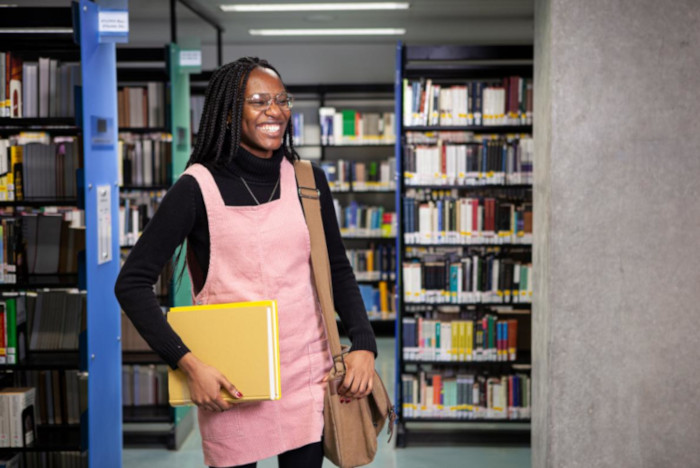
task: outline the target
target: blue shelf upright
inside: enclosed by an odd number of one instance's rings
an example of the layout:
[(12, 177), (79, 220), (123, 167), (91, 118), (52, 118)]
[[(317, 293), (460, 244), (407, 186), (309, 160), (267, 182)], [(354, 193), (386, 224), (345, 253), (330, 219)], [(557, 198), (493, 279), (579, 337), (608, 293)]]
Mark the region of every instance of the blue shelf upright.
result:
[(113, 291), (119, 268), (118, 222), (117, 111), (116, 56), (115, 42), (125, 42), (128, 34), (128, 14), (125, 8), (116, 10), (113, 3), (100, 5), (87, 0), (80, 0), (74, 7), (74, 25), (81, 53), (82, 95), (81, 125), (83, 133), (84, 168), (82, 185), (86, 224), (85, 274), (87, 293), (87, 328), (81, 351), (82, 371), (87, 373), (87, 409), (81, 417), (82, 450), (87, 451), (88, 467), (117, 468), (122, 467), (122, 405), (120, 321), (120, 309)]

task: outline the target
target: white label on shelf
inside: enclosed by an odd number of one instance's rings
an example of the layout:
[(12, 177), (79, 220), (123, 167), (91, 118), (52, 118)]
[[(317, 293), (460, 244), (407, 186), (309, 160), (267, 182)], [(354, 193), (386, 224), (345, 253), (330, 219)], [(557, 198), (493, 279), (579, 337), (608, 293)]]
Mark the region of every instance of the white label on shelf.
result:
[(120, 35), (122, 34), (126, 35), (129, 31), (128, 11), (118, 11), (108, 10), (99, 12), (99, 22), (98, 29), (99, 33), (108, 33)]
[(202, 57), (201, 50), (181, 50), (179, 54), (180, 67), (200, 67), (202, 63)]
[(112, 228), (111, 199), (111, 189), (109, 184), (105, 185), (101, 185), (97, 187), (97, 209), (98, 231), (98, 264), (103, 264), (112, 260)]

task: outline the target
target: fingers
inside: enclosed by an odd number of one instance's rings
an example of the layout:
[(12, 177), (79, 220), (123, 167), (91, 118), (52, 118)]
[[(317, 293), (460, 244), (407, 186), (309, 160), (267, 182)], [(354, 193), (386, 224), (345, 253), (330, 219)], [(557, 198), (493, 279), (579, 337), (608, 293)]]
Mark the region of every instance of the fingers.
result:
[(362, 398), (370, 394), (372, 390), (372, 374), (364, 373), (361, 374), (349, 371), (346, 375), (341, 386), (338, 391), (341, 396), (347, 398)]
[(243, 394), (232, 384), (224, 377), (222, 375), (220, 382), (219, 382), (222, 388), (226, 390), (233, 398), (238, 399), (243, 398)]

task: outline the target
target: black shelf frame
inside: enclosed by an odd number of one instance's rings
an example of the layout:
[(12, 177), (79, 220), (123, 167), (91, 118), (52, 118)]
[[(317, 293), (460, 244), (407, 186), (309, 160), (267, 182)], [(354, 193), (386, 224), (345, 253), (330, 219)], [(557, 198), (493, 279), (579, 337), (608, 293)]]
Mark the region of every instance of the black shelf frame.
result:
[(166, 364), (155, 352), (151, 351), (136, 351), (122, 350), (122, 364), (125, 365), (134, 364), (138, 365), (159, 364)]
[(74, 207), (78, 205), (78, 200), (74, 198), (67, 198), (63, 199), (34, 199), (24, 200), (4, 201), (0, 202), (0, 208), (5, 207), (42, 207), (46, 206), (61, 207)]
[[(477, 303), (441, 304), (404, 302), (402, 268), (406, 248), (437, 247), (494, 247), (531, 250), (531, 244), (406, 244), (403, 233), (403, 214), (401, 202), (407, 189), (448, 190), (456, 189), (467, 191), (524, 189), (532, 192), (532, 184), (436, 185), (407, 185), (403, 176), (403, 146), (407, 132), (438, 132), (461, 131), (482, 134), (503, 134), (532, 133), (533, 125), (469, 126), (403, 126), (402, 111), (402, 82), (404, 78), (414, 79), (429, 76), (436, 82), (457, 83), (468, 80), (499, 78), (512, 75), (533, 77), (533, 46), (487, 46), (427, 45), (405, 46), (401, 43), (396, 47), (397, 66), (395, 84), (397, 140), (395, 147), (398, 175), (396, 201), (397, 217), (399, 230), (396, 241), (397, 312), (395, 399), (399, 414), (397, 433), (397, 447), (404, 447), (409, 444), (451, 445), (468, 443), (529, 444), (530, 438), (529, 420), (512, 421), (525, 424), (526, 429), (504, 430), (502, 424), (513, 425), (509, 420), (455, 420), (439, 418), (402, 418), (401, 376), (407, 366), (420, 366), (424, 365), (461, 367), (468, 366), (478, 369), (511, 369), (514, 364), (524, 366), (528, 364), (525, 359), (529, 353), (519, 350), (517, 361), (478, 361), (456, 362), (403, 360), (402, 318), (420, 312), (410, 308), (466, 307), (470, 309), (510, 308), (498, 314), (530, 315), (526, 313), (531, 309), (532, 303)], [(456, 423), (460, 428), (474, 426), (465, 432), (460, 429), (441, 430), (440, 428), (415, 429), (408, 427), (416, 422), (423, 423)], [(498, 430), (485, 431), (475, 422), (501, 425)]]
[(75, 288), (79, 287), (79, 275), (75, 274), (55, 274), (50, 275), (31, 275), (26, 278), (15, 283), (0, 283), (0, 291), (33, 289), (46, 288)]
[(39, 452), (66, 451), (81, 451), (81, 429), (79, 424), (58, 424), (50, 425), (46, 424), (36, 425), (36, 442), (29, 446), (19, 447), (6, 447), (0, 449), (0, 458), (5, 454), (16, 453)]
[(28, 350), (26, 358), (22, 361), (15, 364), (6, 364), (0, 365), (0, 371), (49, 370), (80, 370), (80, 355), (78, 350), (72, 351), (43, 351)]
[(149, 405), (145, 406), (123, 406), (122, 410), (124, 423), (168, 423), (172, 421), (172, 408), (167, 405)]
[(482, 243), (462, 244), (453, 244), (439, 243), (423, 244), (405, 243), (405, 247), (424, 247), (428, 248), (443, 247), (451, 248), (464, 247), (472, 247), (476, 248), (493, 247), (501, 247), (510, 249), (517, 248), (521, 248), (528, 249), (532, 248), (532, 244), (505, 243), (501, 244)]
[(121, 127), (118, 129), (118, 133), (131, 133), (140, 134), (161, 133), (170, 133), (169, 129), (162, 127)]
[(141, 185), (128, 185), (126, 186), (121, 186), (119, 191), (151, 191), (168, 190), (170, 186), (160, 185), (143, 186)]
[(463, 190), (497, 189), (509, 189), (532, 190), (534, 186), (531, 184), (486, 184), (478, 185), (474, 184), (466, 185), (453, 184), (447, 185), (434, 185), (426, 184), (416, 185), (404, 184), (406, 189), (416, 189), (439, 190), (450, 190), (454, 189)]
[(404, 132), (440, 132), (459, 131), (476, 133), (481, 134), (519, 134), (526, 133), (531, 134), (533, 130), (533, 125), (494, 125), (492, 126), (408, 126), (404, 127)]
[(526, 303), (491, 303), (487, 302), (449, 303), (441, 303), (419, 302), (404, 302), (402, 305), (405, 307), (415, 306), (422, 307), (454, 306), (481, 306), (504, 307), (504, 306), (511, 307), (515, 309), (531, 309), (532, 303), (524, 302)]

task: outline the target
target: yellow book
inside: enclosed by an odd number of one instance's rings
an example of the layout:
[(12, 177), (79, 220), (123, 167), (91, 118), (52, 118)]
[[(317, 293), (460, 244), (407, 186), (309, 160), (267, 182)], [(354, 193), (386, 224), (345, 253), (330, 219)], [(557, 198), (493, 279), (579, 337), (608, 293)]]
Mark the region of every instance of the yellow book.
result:
[[(224, 400), (231, 402), (266, 400), (278, 400), (281, 396), (277, 301), (271, 300), (264, 301), (178, 307), (171, 308), (167, 316), (167, 321), (191, 350), (201, 361), (218, 369), (243, 395), (243, 399), (235, 399), (225, 391), (221, 392)], [(183, 371), (168, 369), (169, 402), (171, 406), (192, 405), (186, 377)]]

